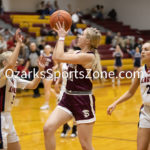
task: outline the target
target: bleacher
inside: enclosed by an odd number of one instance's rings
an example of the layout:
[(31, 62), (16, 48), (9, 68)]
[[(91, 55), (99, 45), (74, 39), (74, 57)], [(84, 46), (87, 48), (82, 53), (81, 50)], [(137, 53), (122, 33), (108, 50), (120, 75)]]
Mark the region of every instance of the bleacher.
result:
[[(50, 16), (45, 16), (44, 19), (41, 19), (39, 15), (35, 14), (18, 14), (10, 13), (2, 16), (1, 17), (5, 22), (9, 23), (15, 27), (18, 27), (22, 29), (22, 31), (23, 31), (29, 34), (33, 37), (35, 38), (41, 36), (41, 29), (44, 23), (46, 27), (46, 28), (50, 29), (50, 23), (49, 25), (50, 20)], [(101, 57), (103, 67), (106, 68), (107, 71), (112, 71), (114, 68), (114, 59), (112, 56), (113, 51), (111, 49), (110, 51), (111, 45), (105, 45), (106, 38), (105, 33), (101, 35), (103, 36), (102, 37), (100, 42), (100, 46), (98, 47), (98, 51)], [(115, 32), (121, 31), (124, 32), (124, 30), (126, 34), (131, 33), (132, 33), (136, 30), (133, 30), (131, 31), (129, 26), (124, 26), (122, 29), (123, 24), (119, 22), (113, 22), (109, 20), (97, 21), (92, 19), (92, 21), (105, 27), (110, 29)], [(130, 59), (128, 54), (124, 54), (123, 61), (123, 70), (132, 70), (133, 66), (133, 63), (131, 57)], [(45, 39), (47, 43), (53, 46), (55, 46), (56, 42), (56, 38), (53, 36), (46, 36)], [(72, 40), (76, 38), (76, 36), (72, 35), (74, 36), (67, 36), (65, 40), (65, 44), (68, 48)], [(83, 29), (87, 27), (87, 25), (85, 24), (77, 24), (77, 28), (81, 28)]]

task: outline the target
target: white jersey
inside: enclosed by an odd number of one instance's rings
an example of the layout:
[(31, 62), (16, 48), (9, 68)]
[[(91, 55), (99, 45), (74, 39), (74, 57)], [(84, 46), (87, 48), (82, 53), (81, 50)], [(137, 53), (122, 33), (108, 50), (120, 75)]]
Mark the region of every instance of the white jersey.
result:
[(141, 72), (140, 81), (141, 95), (143, 100), (143, 104), (145, 105), (149, 105), (150, 107), (150, 70), (148, 71), (147, 72), (147, 68), (145, 64), (142, 68)]
[(6, 78), (3, 73), (3, 69), (1, 70), (0, 71), (0, 112), (10, 112), (12, 108), (12, 106), (14, 102), (16, 94), (16, 88), (19, 88), (24, 89), (27, 85), (29, 82), (29, 81), (18, 78), (20, 77), (14, 76), (11, 78)]

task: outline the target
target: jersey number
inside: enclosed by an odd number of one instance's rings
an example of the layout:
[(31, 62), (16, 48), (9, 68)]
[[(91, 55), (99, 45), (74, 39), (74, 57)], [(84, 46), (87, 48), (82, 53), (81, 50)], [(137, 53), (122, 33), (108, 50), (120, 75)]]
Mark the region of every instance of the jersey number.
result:
[(146, 88), (148, 88), (147, 94), (150, 94), (150, 85), (147, 85)]

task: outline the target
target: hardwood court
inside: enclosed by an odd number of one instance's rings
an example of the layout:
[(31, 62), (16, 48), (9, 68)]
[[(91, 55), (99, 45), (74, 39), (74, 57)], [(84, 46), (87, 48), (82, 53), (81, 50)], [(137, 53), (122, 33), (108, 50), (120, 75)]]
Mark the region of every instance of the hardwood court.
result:
[[(106, 114), (106, 110), (108, 105), (110, 104), (121, 95), (129, 88), (130, 81), (123, 81), (120, 86), (112, 87), (111, 83), (105, 83), (104, 85), (94, 84), (94, 91), (96, 98), (96, 114), (97, 120), (95, 124), (93, 135), (93, 143), (95, 150), (136, 150), (136, 139), (137, 129), (139, 110), (142, 103), (139, 88), (138, 90), (133, 98), (117, 107), (115, 112), (113, 113), (111, 117)], [(17, 94), (17, 104), (13, 109), (12, 114), (16, 130), (20, 138), (20, 142), (23, 150), (44, 150), (43, 130), (43, 126), (49, 115), (55, 107), (56, 101), (54, 96), (51, 97), (50, 106), (51, 107), (50, 111), (40, 111), (40, 107), (44, 101), (44, 94), (40, 98), (34, 99), (32, 97), (32, 91), (27, 92), (23, 91), (21, 94)], [(68, 136), (67, 138), (60, 138), (61, 128), (56, 132), (57, 146), (57, 150), (81, 150), (78, 138), (73, 139)], [(41, 93), (43, 93), (43, 89), (41, 89)], [(72, 125), (72, 122), (69, 124)]]

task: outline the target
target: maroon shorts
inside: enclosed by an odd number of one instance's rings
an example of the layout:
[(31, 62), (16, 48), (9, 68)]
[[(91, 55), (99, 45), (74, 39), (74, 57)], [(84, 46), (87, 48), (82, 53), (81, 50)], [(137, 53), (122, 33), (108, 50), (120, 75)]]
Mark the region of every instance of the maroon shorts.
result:
[(90, 123), (95, 122), (96, 119), (95, 114), (95, 98), (92, 94), (86, 95), (72, 95), (65, 93), (64, 93), (60, 102), (59, 102), (57, 107), (63, 110), (71, 115), (75, 118), (77, 124), (86, 123)]

